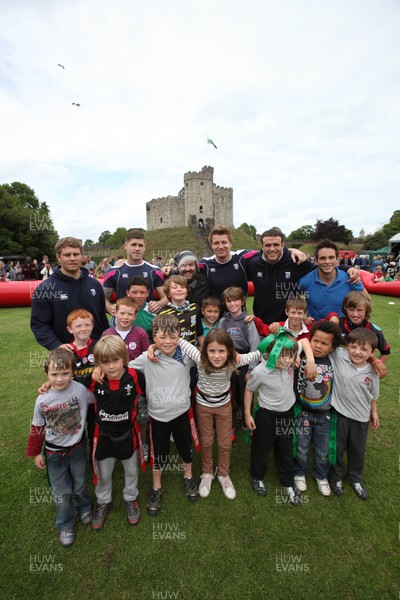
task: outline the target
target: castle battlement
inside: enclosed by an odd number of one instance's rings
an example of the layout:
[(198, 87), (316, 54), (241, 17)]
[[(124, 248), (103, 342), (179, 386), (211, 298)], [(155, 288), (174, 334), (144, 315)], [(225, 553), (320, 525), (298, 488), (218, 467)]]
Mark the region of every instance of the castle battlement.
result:
[(213, 183), (214, 168), (210, 166), (204, 166), (199, 172), (191, 171), (184, 174), (184, 186), (179, 192), (177, 196), (170, 195), (154, 199), (146, 203), (147, 230), (186, 226), (193, 223), (206, 221), (210, 225), (221, 222), (229, 226), (233, 226), (233, 189), (229, 187), (218, 186)]

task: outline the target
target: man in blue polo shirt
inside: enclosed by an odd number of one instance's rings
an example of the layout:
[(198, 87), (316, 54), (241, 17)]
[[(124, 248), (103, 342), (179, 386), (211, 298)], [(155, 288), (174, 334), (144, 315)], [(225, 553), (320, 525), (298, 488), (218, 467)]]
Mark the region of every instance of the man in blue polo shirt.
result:
[(350, 291), (363, 291), (368, 296), (361, 282), (355, 284), (350, 282), (348, 274), (338, 268), (339, 251), (337, 245), (330, 240), (326, 239), (318, 243), (315, 249), (315, 256), (317, 265), (317, 269), (301, 277), (299, 282), (301, 290), (307, 294), (308, 315), (316, 320), (322, 319), (332, 312), (338, 313), (340, 316), (344, 316), (341, 310), (343, 300)]

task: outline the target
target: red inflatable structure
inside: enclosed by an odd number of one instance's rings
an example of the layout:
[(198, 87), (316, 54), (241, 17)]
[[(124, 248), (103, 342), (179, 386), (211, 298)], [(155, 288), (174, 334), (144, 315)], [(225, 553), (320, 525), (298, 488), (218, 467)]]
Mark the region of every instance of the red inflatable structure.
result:
[[(6, 281), (0, 281), (0, 308), (11, 307), (26, 307), (31, 305), (32, 296), (36, 288), (40, 281)], [(373, 293), (391, 296), (395, 296), (400, 297), (400, 281), (374, 283), (372, 273), (360, 270), (362, 283), (369, 293)], [(248, 296), (254, 296), (254, 286), (252, 282), (248, 282)], [(102, 283), (102, 279), (98, 280)]]
[(400, 281), (395, 281), (389, 282), (383, 281), (375, 283), (374, 278), (372, 273), (360, 269), (361, 280), (365, 288), (369, 293), (381, 295), (390, 296), (400, 297)]

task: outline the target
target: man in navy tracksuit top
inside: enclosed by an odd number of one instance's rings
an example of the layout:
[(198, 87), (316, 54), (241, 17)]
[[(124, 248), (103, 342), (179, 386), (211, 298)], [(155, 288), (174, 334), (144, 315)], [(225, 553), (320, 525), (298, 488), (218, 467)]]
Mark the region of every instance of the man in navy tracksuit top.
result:
[(260, 239), (262, 247), (260, 251), (244, 261), (247, 277), (254, 285), (254, 299), (253, 308), (254, 314), (268, 324), (277, 321), (282, 321), (286, 319), (285, 310), (287, 300), (302, 294), (298, 282), (299, 278), (317, 267), (309, 260), (301, 264), (294, 263), (291, 252), (284, 244), (284, 234), (277, 228), (273, 228), (261, 234)]
[(88, 271), (81, 267), (82, 257), (82, 244), (77, 238), (67, 237), (59, 240), (55, 247), (57, 259), (59, 265), (53, 269), (53, 274), (36, 288), (32, 298), (31, 327), (37, 342), (49, 350), (62, 346), (72, 349), (70, 345), (73, 336), (67, 331), (67, 316), (73, 309), (82, 308), (87, 310), (93, 315), (94, 323), (92, 338), (96, 341), (100, 338), (102, 333), (108, 326), (106, 315), (104, 293), (101, 284), (96, 280), (90, 277)]

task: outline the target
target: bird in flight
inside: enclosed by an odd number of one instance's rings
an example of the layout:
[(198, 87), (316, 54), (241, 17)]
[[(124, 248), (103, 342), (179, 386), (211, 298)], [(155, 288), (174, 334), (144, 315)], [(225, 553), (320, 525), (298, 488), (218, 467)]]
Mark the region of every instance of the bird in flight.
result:
[(73, 102), (72, 105), (79, 107), (81, 106), (80, 103), (77, 103)]
[(58, 66), (65, 70), (65, 67), (61, 64), (56, 65)]

